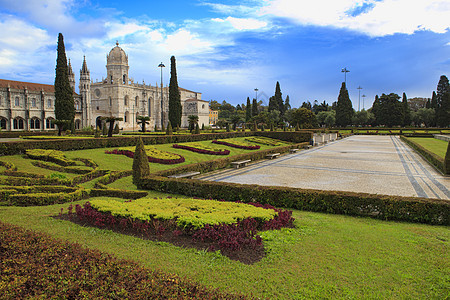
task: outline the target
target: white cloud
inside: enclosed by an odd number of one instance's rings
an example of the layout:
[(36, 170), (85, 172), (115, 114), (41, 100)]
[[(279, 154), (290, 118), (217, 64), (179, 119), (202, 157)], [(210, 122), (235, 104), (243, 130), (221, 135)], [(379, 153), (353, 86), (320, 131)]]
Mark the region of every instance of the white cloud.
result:
[[(397, 33), (411, 34), (417, 31), (424, 30), (429, 30), (438, 33), (445, 33), (450, 27), (449, 23), (450, 7), (450, 3), (445, 0), (414, 1), (408, 0), (343, 0), (339, 1), (333, 0), (316, 0), (312, 1), (286, 0), (266, 0), (267, 5), (260, 10), (260, 14), (291, 19), (301, 24), (321, 26), (328, 26), (353, 30), (372, 36), (380, 36), (391, 35)], [(361, 8), (360, 12), (353, 14), (348, 12), (353, 12), (357, 11)]]
[(222, 19), (216, 18), (211, 20), (213, 21), (221, 23), (229, 23), (235, 29), (240, 30), (238, 31), (249, 30), (256, 30), (261, 29), (267, 27), (268, 23), (265, 21), (263, 21), (251, 18), (244, 19), (244, 18), (227, 17), (226, 19)]

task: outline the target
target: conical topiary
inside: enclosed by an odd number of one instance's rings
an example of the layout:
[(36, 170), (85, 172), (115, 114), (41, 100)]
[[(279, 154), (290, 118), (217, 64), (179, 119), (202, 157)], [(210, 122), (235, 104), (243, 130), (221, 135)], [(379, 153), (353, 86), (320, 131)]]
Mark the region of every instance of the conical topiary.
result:
[(143, 142), (141, 137), (139, 137), (137, 141), (136, 147), (135, 149), (132, 169), (133, 173), (133, 177), (132, 180), (135, 185), (139, 186), (140, 180), (150, 174), (150, 171), (148, 157), (145, 150)]
[(197, 123), (195, 127), (195, 129), (194, 133), (196, 134), (200, 134), (200, 129), (198, 123)]
[(171, 122), (169, 121), (166, 132), (166, 135), (173, 135), (173, 130), (171, 124)]

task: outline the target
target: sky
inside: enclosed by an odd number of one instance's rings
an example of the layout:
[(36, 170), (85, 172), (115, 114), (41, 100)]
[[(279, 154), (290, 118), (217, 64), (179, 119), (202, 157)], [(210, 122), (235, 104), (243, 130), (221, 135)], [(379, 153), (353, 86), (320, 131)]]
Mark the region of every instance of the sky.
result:
[[(164, 62), (163, 84), (167, 86), (170, 78), (170, 56), (176, 56), (178, 83), (181, 87), (201, 93), (204, 100), (226, 101), (235, 105), (246, 102), (247, 97), (254, 98), (258, 89), (258, 99), (268, 104), (268, 98), (273, 95), (278, 80), (284, 98), (289, 95), (291, 106), (298, 107), (305, 101), (326, 101), (329, 105), (337, 99), (345, 73), (347, 86), (355, 110), (366, 108), (370, 108), (376, 94), (388, 93), (407, 94), (408, 98), (432, 96), (441, 75), (450, 76), (450, 1), (446, 0), (194, 0), (146, 1), (82, 0), (0, 0), (0, 78), (13, 80), (53, 84), (55, 74), (57, 39), (60, 32), (64, 35), (66, 53), (71, 62), (78, 85), (79, 75), (84, 55), (94, 83), (106, 76), (106, 56), (118, 41), (129, 57), (129, 77), (137, 82), (155, 85), (161, 83), (159, 63)], [(343, 67), (351, 72), (342, 73)]]

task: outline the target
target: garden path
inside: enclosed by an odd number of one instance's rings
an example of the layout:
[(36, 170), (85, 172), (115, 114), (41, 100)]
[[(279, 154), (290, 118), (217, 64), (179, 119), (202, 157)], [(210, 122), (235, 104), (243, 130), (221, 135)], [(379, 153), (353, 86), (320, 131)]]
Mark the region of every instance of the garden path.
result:
[(443, 176), (396, 136), (353, 135), (347, 138), (318, 147), (283, 156), (274, 160), (264, 160), (249, 165), (241, 169), (229, 169), (203, 175), (197, 178), (205, 180), (273, 186), (283, 186), (310, 189), (360, 192), (376, 194), (434, 198), (450, 200), (450, 177)]

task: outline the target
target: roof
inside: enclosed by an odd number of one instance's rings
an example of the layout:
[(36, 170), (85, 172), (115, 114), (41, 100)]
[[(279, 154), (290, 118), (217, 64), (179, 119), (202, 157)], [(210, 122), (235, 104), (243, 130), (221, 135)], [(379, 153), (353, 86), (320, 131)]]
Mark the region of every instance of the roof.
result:
[[(24, 90), (25, 88), (29, 91), (36, 91), (38, 92), (43, 91), (47, 93), (53, 93), (55, 92), (54, 87), (54, 85), (42, 84), (37, 83), (25, 82), (9, 80), (0, 79), (0, 86), (1, 88), (5, 88), (10, 87), (11, 89), (15, 89)], [(75, 91), (73, 95), (78, 95)]]
[(179, 87), (179, 90), (182, 90), (186, 92), (190, 92), (200, 94), (202, 93), (192, 91), (181, 87)]
[(205, 102), (210, 103), (207, 101), (195, 98), (188, 98), (190, 99), (186, 99), (185, 102), (195, 102), (193, 101), (201, 102)]
[(13, 89), (19, 89), (24, 90), (25, 88), (29, 90), (30, 91), (42, 91), (50, 93), (54, 93), (54, 85), (42, 84), (37, 83), (25, 82), (9, 80), (0, 79), (0, 87), (6, 88), (9, 87)]

